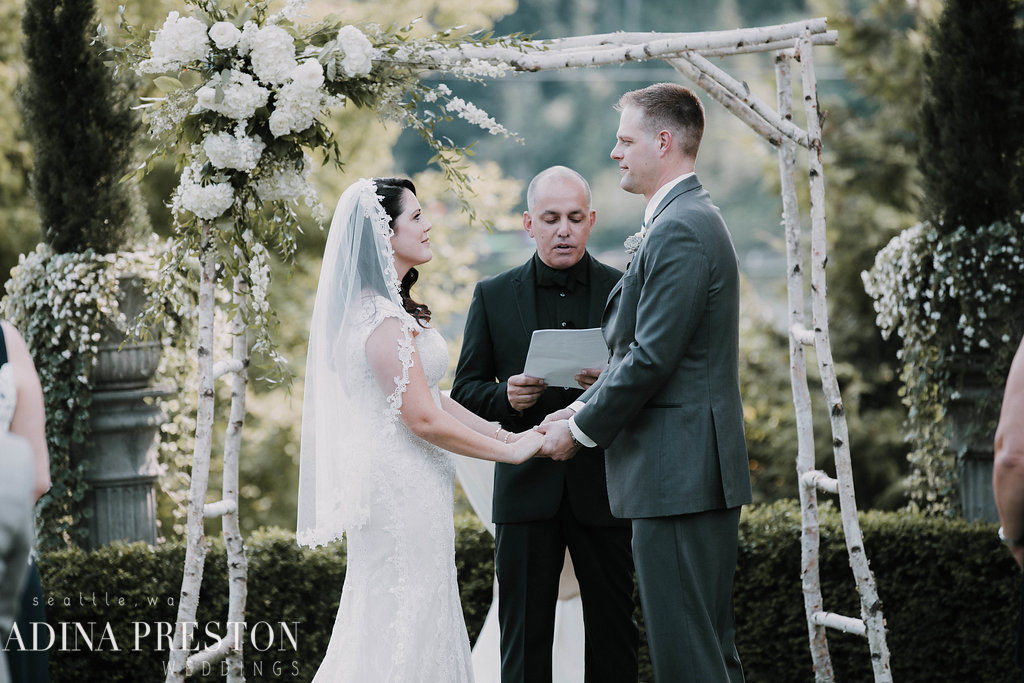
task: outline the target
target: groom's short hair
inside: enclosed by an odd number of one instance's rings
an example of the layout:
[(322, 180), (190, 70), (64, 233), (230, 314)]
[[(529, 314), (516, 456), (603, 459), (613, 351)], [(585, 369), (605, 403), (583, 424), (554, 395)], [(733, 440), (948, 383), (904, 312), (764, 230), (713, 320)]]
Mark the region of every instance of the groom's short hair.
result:
[(627, 92), (621, 96), (614, 109), (621, 112), (626, 106), (635, 106), (644, 112), (643, 127), (653, 133), (663, 130), (668, 130), (679, 139), (681, 150), (689, 157), (696, 158), (704, 131), (705, 121), (704, 110), (700, 101), (692, 91), (685, 87), (674, 83), (657, 83), (644, 88)]

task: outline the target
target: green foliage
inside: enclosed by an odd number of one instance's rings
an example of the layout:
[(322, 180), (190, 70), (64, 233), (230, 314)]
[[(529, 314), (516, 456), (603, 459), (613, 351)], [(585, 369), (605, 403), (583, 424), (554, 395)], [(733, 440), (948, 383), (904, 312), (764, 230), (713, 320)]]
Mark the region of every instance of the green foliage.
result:
[[(1020, 676), (1013, 664), (1014, 632), (1021, 573), (995, 537), (995, 526), (907, 513), (873, 512), (859, 515), (865, 544), (883, 605), (894, 680), (907, 681), (1016, 681)], [(811, 665), (799, 578), (799, 512), (795, 504), (789, 502), (747, 510), (741, 523), (740, 557), (734, 593), (739, 649), (748, 681), (810, 680)], [(859, 617), (859, 608), (837, 511), (824, 505), (820, 568), (825, 610)], [(870, 657), (865, 639), (829, 631), (829, 647), (838, 680), (871, 680)]]
[[(1021, 574), (996, 538), (994, 526), (906, 513), (871, 512), (860, 516), (866, 546), (883, 604), (894, 679), (911, 682), (978, 680), (992, 683), (1020, 680), (1012, 663), (1014, 626)], [(157, 622), (173, 623), (185, 552), (179, 543), (151, 547), (140, 543), (112, 545), (87, 554), (78, 549), (44, 553), (40, 560), (44, 589), (51, 600), (46, 617), (59, 633), (61, 624), (96, 622), (96, 635), (109, 621), (120, 651), (111, 651), (108, 639), (100, 651), (50, 652), (53, 682), (88, 680), (121, 681), (156, 680), (162, 676), (167, 650), (157, 650)], [(747, 679), (753, 683), (812, 679), (800, 581), (800, 515), (794, 502), (746, 508), (740, 526), (739, 559), (734, 591), (738, 646)], [(317, 549), (296, 548), (292, 534), (273, 529), (252, 535), (247, 544), (250, 572), (247, 623), (289, 624), (296, 634), (297, 649), (279, 638), (265, 653), (247, 645), (245, 656), (247, 678), (310, 680), (323, 656), (336, 614), (345, 572), (345, 555), (340, 543)], [(477, 636), (491, 601), (493, 542), (474, 517), (464, 515), (456, 520), (456, 556), (463, 607), (471, 640)], [(825, 609), (852, 616), (860, 615), (837, 512), (827, 504), (822, 507), (821, 572)], [(223, 545), (214, 541), (208, 555), (197, 623), (221, 635), (228, 596)], [(868, 646), (862, 638), (829, 632), (829, 647), (839, 680), (871, 680)], [(652, 680), (646, 645), (641, 641), (641, 680)], [(136, 629), (144, 633), (150, 629), (133, 652)], [(275, 664), (286, 674), (273, 675)], [(267, 629), (258, 640), (265, 646)], [(216, 674), (196, 680), (217, 680)]]
[[(38, 543), (42, 549), (53, 549), (85, 543), (87, 532), (84, 517), (89, 511), (83, 508), (87, 487), (85, 479), (88, 465), (81, 454), (90, 430), (92, 396), (89, 381), (101, 338), (110, 342), (123, 338), (129, 323), (119, 309), (120, 279), (126, 273), (142, 274), (151, 268), (157, 257), (157, 245), (152, 243), (147, 251), (98, 254), (93, 251), (59, 254), (50, 245), (40, 244), (13, 271), (5, 286), (6, 294), (0, 303), (0, 310), (21, 332), (31, 352), (43, 389), (52, 486), (39, 500)], [(172, 376), (176, 369), (165, 365), (165, 372)], [(172, 336), (177, 329), (170, 326), (164, 331)], [(173, 429), (179, 422), (172, 419), (167, 428)]]
[(955, 230), (961, 226), (976, 229), (1004, 219), (1019, 211), (1024, 203), (1024, 36), (1019, 18), (1021, 3), (1017, 0), (996, 0), (980, 3), (969, 0), (948, 0), (931, 34), (925, 61), (927, 86), (922, 108), (922, 142), (918, 161), (924, 178), (926, 218), (942, 232)]
[[(1019, 314), (1024, 302), (1024, 261), (1019, 254), (1024, 232), (1020, 211), (1023, 201), (1021, 182), (1024, 172), (1024, 31), (1015, 17), (1020, 3), (1004, 1), (980, 4), (951, 0), (929, 33), (921, 69), (926, 74), (917, 158), (923, 181), (925, 222), (906, 229), (878, 253), (873, 266), (863, 277), (884, 336), (899, 344), (901, 397), (908, 409), (907, 436), (911, 445), (911, 500), (931, 512), (952, 513), (958, 490), (955, 457), (965, 452), (969, 441), (990, 443), (1005, 378), (1014, 349), (1024, 330)], [(962, 416), (974, 434), (963, 433), (952, 439)]]
[(23, 121), (33, 145), (35, 160), (32, 176), (32, 189), (47, 241), (58, 253), (79, 252), (91, 249), (99, 253), (112, 253), (124, 247), (141, 217), (137, 189), (119, 181), (131, 168), (138, 121), (128, 96), (129, 84), (116, 80), (101, 59), (102, 46), (90, 43), (87, 34), (93, 26), (95, 7), (93, 0), (27, 0), (23, 24), (26, 37), (24, 51), (29, 69), (22, 94)]
[(15, 97), (16, 84), (24, 78), (25, 68), (21, 53), (20, 18), (21, 1), (0, 2), (0, 120), (5, 122), (0, 128), (0, 225), (4, 226), (0, 233), (0, 287), (10, 270), (17, 262), (17, 256), (39, 240), (39, 222), (32, 206), (28, 191), (31, 162), (31, 148), (22, 125)]
[(994, 432), (1007, 372), (1024, 329), (1019, 313), (1024, 305), (1024, 261), (1019, 250), (1024, 241), (1024, 217), (1020, 216), (988, 226), (945, 232), (926, 222), (905, 230), (880, 252), (871, 271), (865, 274), (865, 286), (876, 302), (878, 325), (887, 337), (895, 332), (902, 344), (904, 401), (908, 408), (908, 437), (915, 447), (910, 457), (914, 470), (911, 486), (914, 501), (928, 509), (943, 510), (953, 501), (957, 488), (953, 457), (948, 451), (954, 407), (967, 401), (965, 418), (977, 428), (989, 443)]
[[(789, 366), (789, 342), (786, 334), (775, 329), (771, 307), (745, 284), (741, 297), (742, 303), (739, 365), (744, 411), (745, 434), (755, 504), (798, 496), (796, 473), (797, 431)], [(901, 416), (892, 411), (876, 411), (867, 407), (865, 398), (871, 389), (856, 366), (850, 363), (837, 363), (835, 369), (842, 389), (848, 424), (857, 502), (859, 509), (893, 509), (905, 503), (903, 476), (906, 467), (900, 428)], [(820, 383), (816, 357), (812, 349), (807, 349), (805, 358), (812, 405), (812, 418), (816, 467), (835, 474), (831, 426)]]

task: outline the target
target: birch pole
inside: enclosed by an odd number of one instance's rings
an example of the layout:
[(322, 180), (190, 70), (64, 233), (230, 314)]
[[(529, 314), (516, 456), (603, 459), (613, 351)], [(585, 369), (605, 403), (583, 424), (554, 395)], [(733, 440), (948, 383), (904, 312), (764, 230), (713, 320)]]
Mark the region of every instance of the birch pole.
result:
[(185, 563), (175, 629), (165, 681), (169, 683), (180, 683), (185, 681), (187, 656), (191, 645), (191, 631), (195, 623), (207, 547), (204, 532), (204, 505), (208, 485), (214, 411), (214, 370), (213, 365), (214, 335), (215, 287), (217, 259), (212, 234), (212, 221), (202, 221), (200, 285), (198, 307), (197, 355), (199, 384), (196, 431), (187, 514)]
[(244, 425), (249, 351), (248, 336), (242, 311), (249, 298), (244, 278), (239, 274), (234, 280), (233, 300), (236, 309), (230, 326), (233, 337), (231, 400), (229, 420), (226, 430), (223, 470), (222, 501), (225, 511), (221, 518), (226, 550), (229, 587), (229, 601), (227, 619), (228, 633), (234, 636), (231, 650), (227, 657), (228, 666), (227, 683), (240, 683), (245, 680), (243, 664), (243, 645), (246, 632), (245, 609), (247, 594), (247, 560), (238, 520), (239, 468), (242, 429)]
[(812, 233), (811, 248), (811, 284), (815, 347), (821, 379), (830, 415), (842, 521), (850, 562), (861, 599), (861, 613), (870, 647), (875, 682), (891, 682), (892, 678), (882, 616), (881, 605), (869, 567), (857, 516), (846, 418), (835, 372), (829, 337), (825, 271), (827, 259), (821, 131), (811, 42), (806, 35), (798, 41), (807, 129), (812, 145), (808, 154)]
[[(788, 137), (783, 139), (778, 151), (787, 255), (787, 299), (789, 310), (789, 327), (790, 373), (798, 440), (797, 470), (802, 522), (801, 547), (801, 583), (815, 680), (819, 683), (834, 680), (825, 627), (813, 623), (812, 616), (823, 610), (818, 561), (820, 540), (816, 486), (805, 486), (803, 479), (804, 474), (815, 470), (812, 406), (806, 368), (805, 345), (807, 339), (803, 337), (805, 303), (799, 206), (795, 178), (795, 142)], [(792, 122), (792, 86), (789, 57), (779, 52), (775, 59), (779, 115)]]

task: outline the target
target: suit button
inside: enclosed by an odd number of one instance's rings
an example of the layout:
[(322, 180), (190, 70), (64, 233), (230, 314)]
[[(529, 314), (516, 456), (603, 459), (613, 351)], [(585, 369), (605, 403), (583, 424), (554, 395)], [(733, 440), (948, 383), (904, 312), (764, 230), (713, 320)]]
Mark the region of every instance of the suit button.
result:
[(566, 297), (566, 295), (567, 295), (565, 291), (561, 291), (563, 292), (560, 292), (560, 297)]
[(562, 323), (561, 321), (561, 327), (565, 328), (567, 326), (567, 322), (563, 321)]

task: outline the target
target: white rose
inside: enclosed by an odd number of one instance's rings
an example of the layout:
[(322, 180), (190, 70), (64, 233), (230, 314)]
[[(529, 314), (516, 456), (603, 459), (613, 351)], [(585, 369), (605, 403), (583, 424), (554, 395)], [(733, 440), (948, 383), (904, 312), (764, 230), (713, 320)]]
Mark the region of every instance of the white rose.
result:
[(229, 49), (235, 46), (241, 38), (241, 32), (236, 26), (229, 22), (223, 21), (214, 24), (209, 31), (209, 35), (219, 49)]

